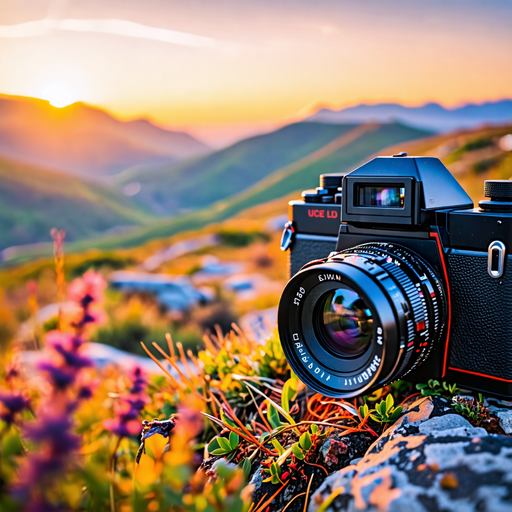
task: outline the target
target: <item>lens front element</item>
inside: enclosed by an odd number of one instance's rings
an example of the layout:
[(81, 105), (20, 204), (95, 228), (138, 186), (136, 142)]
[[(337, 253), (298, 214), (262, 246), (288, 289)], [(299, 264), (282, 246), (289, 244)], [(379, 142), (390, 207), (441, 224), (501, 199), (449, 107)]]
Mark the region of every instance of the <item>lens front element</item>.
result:
[(356, 356), (364, 352), (371, 342), (373, 333), (373, 322), (372, 313), (357, 292), (347, 286), (344, 286), (329, 292), (319, 301), (321, 310), (317, 316), (321, 316), (318, 323), (319, 339), (331, 350), (337, 355), (343, 357), (351, 357)]

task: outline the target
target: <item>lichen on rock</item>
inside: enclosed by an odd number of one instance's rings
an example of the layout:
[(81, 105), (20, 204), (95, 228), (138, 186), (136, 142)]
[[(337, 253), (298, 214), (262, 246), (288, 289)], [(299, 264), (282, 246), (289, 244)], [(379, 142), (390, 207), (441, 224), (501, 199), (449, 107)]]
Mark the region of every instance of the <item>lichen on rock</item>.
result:
[(484, 428), (472, 426), (470, 422), (454, 412), (446, 400), (438, 397), (429, 397), (418, 400), (409, 407), (407, 412), (376, 441), (361, 460), (327, 477), (310, 500), (309, 512), (317, 512), (321, 506), (324, 512), (378, 512), (426, 512), (430, 511), (491, 512), (512, 511), (512, 437), (488, 433)]

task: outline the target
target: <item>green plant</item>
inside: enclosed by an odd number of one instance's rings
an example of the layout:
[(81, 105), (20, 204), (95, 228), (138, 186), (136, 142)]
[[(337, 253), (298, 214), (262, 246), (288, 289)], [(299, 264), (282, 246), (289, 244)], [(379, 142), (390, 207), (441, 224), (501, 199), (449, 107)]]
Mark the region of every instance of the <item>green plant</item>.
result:
[(452, 405), (458, 413), (470, 421), (473, 425), (480, 426), (484, 422), (490, 422), (494, 419), (490, 417), (490, 410), (485, 406), (482, 394), (478, 393), (478, 398), (469, 399), (457, 397)]
[(420, 391), (423, 396), (441, 396), (452, 397), (457, 394), (459, 390), (456, 384), (449, 384), (443, 381), (442, 383), (434, 379), (430, 379), (427, 383), (418, 383), (415, 388)]
[(221, 436), (216, 437), (209, 443), (208, 448), (208, 452), (212, 455), (220, 456), (224, 456), (228, 455), (227, 460), (231, 460), (235, 455), (239, 445), (240, 439), (239, 435), (232, 431), (230, 431), (229, 438), (219, 437)]
[(311, 434), (307, 431), (303, 433), (300, 437), (298, 442), (293, 444), (291, 448), (291, 451), (296, 458), (300, 460), (303, 460), (311, 449), (313, 446), (313, 449), (317, 440), (323, 440), (328, 436), (327, 432), (321, 433), (317, 424), (312, 424), (310, 427)]
[(370, 411), (368, 406), (366, 402), (365, 404), (359, 407), (359, 413), (362, 419), (364, 420), (368, 415)]
[(268, 470), (271, 476), (264, 480), (262, 481), (265, 482), (270, 482), (274, 484), (282, 483), (281, 478), (281, 468), (277, 462), (272, 462)]
[(373, 420), (381, 423), (388, 422), (392, 422), (396, 420), (400, 415), (404, 407), (400, 406), (394, 407), (394, 399), (392, 394), (388, 394), (386, 398), (376, 405), (374, 410), (369, 412), (370, 416)]

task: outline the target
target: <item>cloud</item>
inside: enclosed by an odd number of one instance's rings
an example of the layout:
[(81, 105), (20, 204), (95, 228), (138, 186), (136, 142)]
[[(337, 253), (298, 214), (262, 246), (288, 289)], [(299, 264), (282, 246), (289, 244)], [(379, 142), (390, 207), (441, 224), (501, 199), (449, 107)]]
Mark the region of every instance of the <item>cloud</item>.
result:
[(55, 20), (45, 19), (13, 25), (0, 25), (0, 37), (9, 38), (19, 38), (40, 36), (48, 34), (55, 30), (81, 32), (100, 33), (152, 40), (179, 45), (206, 48), (213, 48), (217, 43), (215, 39), (177, 31), (152, 27), (129, 21), (113, 19), (109, 20), (105, 19), (89, 20), (71, 19)]

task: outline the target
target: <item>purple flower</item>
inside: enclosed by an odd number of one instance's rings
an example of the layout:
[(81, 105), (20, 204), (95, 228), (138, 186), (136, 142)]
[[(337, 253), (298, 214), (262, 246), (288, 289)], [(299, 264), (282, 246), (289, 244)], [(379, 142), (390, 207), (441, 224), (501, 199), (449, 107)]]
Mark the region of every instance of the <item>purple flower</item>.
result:
[(139, 415), (148, 401), (148, 397), (145, 394), (147, 384), (147, 380), (145, 375), (140, 367), (134, 367), (128, 374), (131, 381), (130, 389), (128, 393), (121, 397), (119, 402), (114, 405), (115, 418), (104, 420), (103, 423), (104, 428), (121, 437), (126, 437), (140, 433), (140, 424), (138, 420)]
[(15, 414), (19, 413), (29, 407), (30, 402), (28, 398), (19, 393), (6, 392), (0, 391), (0, 402), (3, 406), (0, 412), (0, 418), (4, 421), (9, 424), (13, 423)]
[(79, 388), (77, 395), (78, 400), (86, 400), (92, 398), (93, 394), (93, 390), (91, 386), (84, 385)]
[(130, 394), (137, 394), (144, 393), (147, 385), (147, 380), (140, 367), (134, 367), (130, 373), (129, 377), (132, 381), (132, 386), (130, 390)]
[(64, 369), (49, 361), (42, 361), (37, 364), (38, 369), (44, 372), (48, 375), (49, 379), (53, 385), (59, 390), (65, 390), (75, 382), (76, 375)]
[[(24, 431), (27, 438), (38, 445), (38, 450), (29, 453), (21, 467), (18, 481), (12, 489), (12, 494), (14, 498), (25, 503), (24, 510), (58, 510), (51, 507), (44, 498), (45, 492), (57, 478), (62, 478), (66, 470), (71, 467), (74, 462), (73, 457), (80, 446), (80, 438), (72, 432), (73, 422), (69, 414), (65, 411), (61, 413), (54, 413), (39, 407), (37, 421), (25, 427)], [(58, 409), (60, 404), (52, 404)]]
[(85, 356), (80, 355), (79, 353), (68, 350), (61, 345), (54, 346), (54, 350), (62, 356), (66, 364), (69, 368), (73, 368), (77, 370), (88, 367), (92, 367), (93, 363), (91, 359)]
[(58, 414), (54, 415), (48, 412), (44, 412), (38, 419), (37, 423), (33, 423), (25, 428), (26, 435), (33, 442), (45, 445), (53, 457), (64, 455), (77, 449), (80, 445), (80, 441), (79, 437), (71, 432), (73, 425), (72, 419), (66, 414)]

